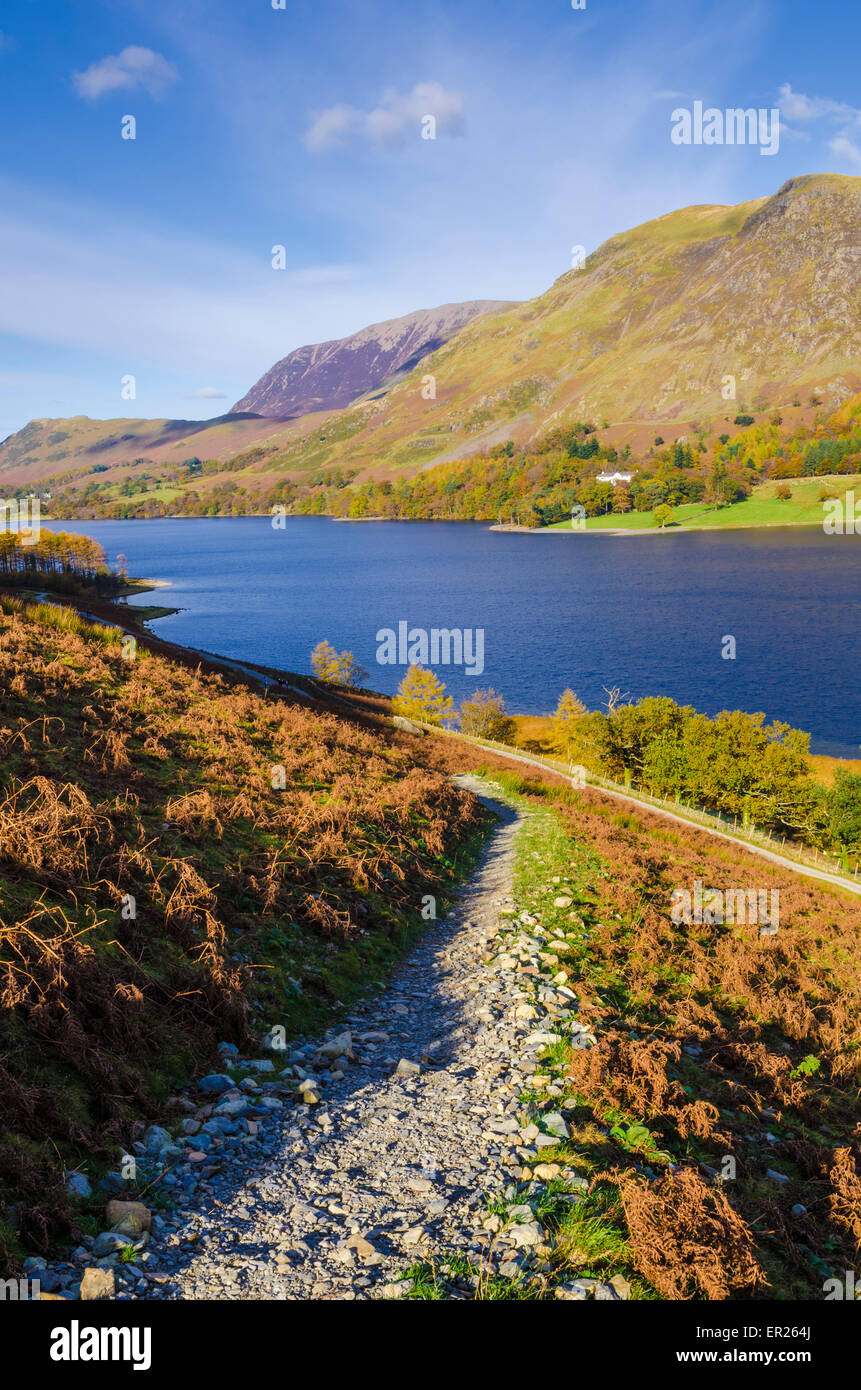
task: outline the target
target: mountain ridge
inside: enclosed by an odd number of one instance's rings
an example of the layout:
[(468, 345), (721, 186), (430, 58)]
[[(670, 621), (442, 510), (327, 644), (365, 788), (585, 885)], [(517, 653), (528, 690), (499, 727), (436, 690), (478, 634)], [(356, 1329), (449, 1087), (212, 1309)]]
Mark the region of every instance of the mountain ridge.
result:
[(342, 407), (417, 366), (422, 359), (451, 339), (459, 330), (476, 317), (513, 306), (511, 301), (477, 300), (443, 305), (372, 324), (347, 337), (299, 347), (274, 364), (236, 404), (230, 413), (252, 412), (269, 418), (288, 419), (303, 414)]
[[(380, 384), (347, 404), (284, 420), (237, 409), (251, 404), (255, 387), (226, 415), (207, 422), (36, 420), (0, 445), (0, 478), (10, 487), (70, 486), (70, 493), (95, 486), (89, 474), (99, 471), (98, 495), (134, 496), (133, 481), (144, 474), (172, 492), (191, 486), (201, 495), (240, 483), (248, 496), (267, 497), (279, 478), (311, 491), (332, 470), (353, 481), (414, 476), (439, 463), (465, 460), (509, 440), (520, 450), (558, 426), (593, 420), (610, 443), (644, 454), (658, 435), (673, 440), (711, 427), (723, 431), (735, 415), (777, 410), (804, 396), (832, 411), (861, 389), (861, 177), (817, 173), (789, 179), (773, 194), (734, 205), (702, 204), (676, 210), (612, 236), (579, 267), (567, 270), (542, 294), (522, 303), (471, 301), (482, 308), (441, 345), (433, 348), (428, 321), (451, 305), (371, 326), (350, 338), (312, 346), (318, 363), (344, 343), (372, 342), (381, 350), (380, 329), (416, 321), (421, 358), (411, 365), (409, 332), (394, 331), (398, 367)], [(189, 475), (184, 462), (206, 465)]]

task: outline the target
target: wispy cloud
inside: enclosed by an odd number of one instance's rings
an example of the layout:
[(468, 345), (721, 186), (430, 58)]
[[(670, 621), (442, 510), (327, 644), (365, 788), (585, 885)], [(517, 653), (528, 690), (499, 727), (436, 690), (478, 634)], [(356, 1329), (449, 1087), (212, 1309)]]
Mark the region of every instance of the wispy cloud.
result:
[(861, 168), (861, 146), (846, 135), (840, 135), (829, 141), (829, 148), (834, 154), (852, 164), (856, 167)]
[(845, 103), (828, 98), (812, 98), (804, 94), (792, 91), (791, 84), (782, 84), (779, 90), (779, 101), (781, 112), (788, 120), (805, 121), (817, 120), (829, 117), (845, 122), (860, 121), (861, 111)]
[(458, 92), (447, 89), (437, 82), (418, 83), (409, 93), (401, 94), (392, 89), (385, 92), (378, 106), (368, 112), (342, 103), (319, 112), (303, 139), (309, 151), (317, 152), (340, 145), (351, 139), (382, 145), (402, 141), (412, 129), (418, 134), (423, 120), (429, 115), (435, 118), (437, 134), (462, 135), (464, 130), (464, 97)]
[(847, 103), (830, 98), (812, 97), (794, 91), (789, 83), (782, 85), (779, 90), (779, 104), (782, 118), (780, 131), (795, 138), (810, 139), (806, 131), (793, 130), (784, 122), (793, 121), (802, 126), (825, 121), (838, 131), (826, 143), (831, 153), (855, 167), (861, 168), (861, 144), (857, 138), (861, 133), (861, 110)]
[(205, 400), (214, 399), (226, 399), (226, 393), (213, 386), (207, 386), (197, 390), (185, 393), (185, 399), (192, 399)]
[(83, 72), (74, 72), (73, 78), (78, 94), (85, 99), (94, 100), (110, 92), (141, 88), (155, 98), (159, 96), (180, 77), (176, 67), (162, 55), (148, 48), (137, 46), (129, 46), (116, 55), (109, 55), (94, 63)]
[[(145, 227), (107, 205), (43, 196), (20, 184), (0, 178), (0, 263), (17, 267), (0, 297), (0, 333), (31, 343), (93, 355), (85, 370), (113, 377), (146, 366), (181, 376), (193, 364), (193, 376), (181, 386), (202, 400), (221, 398), (208, 383), (220, 380), (225, 396), (236, 398), (236, 380), (247, 383), (292, 348), (308, 339), (308, 322), (315, 323), (313, 341), (350, 332), (376, 319), (381, 299), (385, 317), (402, 310), (397, 290), (367, 283), (359, 266), (301, 264), (280, 273), (271, 268), (270, 245), (262, 240), (257, 253), (197, 235), (182, 235), (161, 226)], [(212, 284), (228, 287), (213, 296)]]

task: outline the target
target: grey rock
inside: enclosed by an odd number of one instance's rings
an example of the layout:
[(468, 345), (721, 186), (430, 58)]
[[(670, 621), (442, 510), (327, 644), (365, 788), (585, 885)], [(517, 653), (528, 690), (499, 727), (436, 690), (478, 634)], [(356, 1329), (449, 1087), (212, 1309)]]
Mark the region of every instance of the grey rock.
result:
[(548, 1132), (560, 1139), (566, 1139), (570, 1137), (570, 1128), (561, 1113), (557, 1112), (551, 1112), (543, 1116), (543, 1123)]
[(174, 1143), (168, 1130), (152, 1124), (144, 1133), (144, 1142), (146, 1154), (159, 1154)]
[(89, 1180), (84, 1174), (77, 1172), (67, 1172), (65, 1175), (65, 1182), (66, 1190), (69, 1195), (79, 1197), (83, 1199), (89, 1198), (92, 1194), (92, 1187)]
[(202, 1091), (209, 1093), (220, 1093), (234, 1088), (235, 1084), (234, 1080), (229, 1076), (223, 1073), (211, 1073), (201, 1079), (198, 1083), (198, 1088)]
[(114, 1231), (101, 1233), (94, 1241), (92, 1253), (97, 1258), (110, 1256), (124, 1249), (132, 1242), (129, 1237)]
[(544, 1234), (539, 1222), (531, 1221), (509, 1227), (506, 1233), (509, 1240), (518, 1248), (534, 1247), (544, 1242)]

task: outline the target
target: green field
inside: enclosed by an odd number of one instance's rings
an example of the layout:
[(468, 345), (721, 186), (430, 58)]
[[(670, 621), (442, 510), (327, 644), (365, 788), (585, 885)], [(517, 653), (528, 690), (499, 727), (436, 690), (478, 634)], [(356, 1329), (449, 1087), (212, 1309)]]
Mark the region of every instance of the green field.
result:
[(168, 503), (183, 495), (187, 489), (161, 483), (128, 495), (122, 493), (117, 486), (106, 488), (104, 492), (104, 500), (125, 504), (134, 505), (148, 501)]
[[(717, 509), (699, 503), (673, 507), (673, 520), (665, 530), (789, 526), (822, 526), (825, 514), (821, 493), (826, 492), (842, 499), (847, 491), (854, 492), (857, 500), (861, 500), (861, 475), (786, 481), (792, 492), (792, 498), (783, 500), (775, 496), (778, 482), (763, 483), (747, 500)], [(631, 531), (659, 529), (652, 511), (589, 517), (586, 522), (586, 530)], [(572, 528), (570, 520), (551, 526), (548, 530), (577, 532)]]

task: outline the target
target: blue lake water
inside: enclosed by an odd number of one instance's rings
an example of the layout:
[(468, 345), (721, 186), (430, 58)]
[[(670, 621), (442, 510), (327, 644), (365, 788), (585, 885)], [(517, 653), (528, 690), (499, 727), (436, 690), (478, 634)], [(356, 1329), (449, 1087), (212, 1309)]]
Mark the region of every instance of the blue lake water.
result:
[[(625, 537), (497, 533), (482, 525), (445, 523), (341, 523), (321, 518), (291, 518), (277, 531), (266, 518), (57, 523), (56, 528), (83, 532), (99, 539), (112, 561), (122, 552), (131, 574), (170, 580), (172, 588), (138, 600), (176, 605), (183, 611), (152, 626), (164, 638), (241, 659), (307, 672), (311, 648), (322, 638), (352, 651), (369, 672), (369, 686), (393, 693), (405, 668), (377, 663), (377, 631), (406, 621), (410, 628), (484, 629), (484, 672), (472, 678), (453, 665), (437, 669), (456, 701), (479, 686), (501, 691), (511, 712), (542, 713), (552, 709), (565, 686), (573, 688), (590, 708), (602, 704), (604, 687), (618, 686), (633, 697), (662, 693), (711, 715), (724, 707), (760, 711), (813, 733), (813, 751), (856, 757), (861, 739), (861, 536), (827, 536), (817, 530), (669, 534)], [(736, 638), (736, 660), (720, 656), (725, 636)]]

